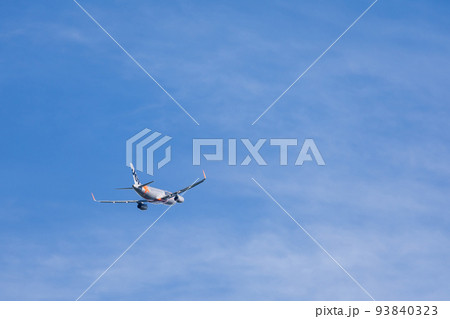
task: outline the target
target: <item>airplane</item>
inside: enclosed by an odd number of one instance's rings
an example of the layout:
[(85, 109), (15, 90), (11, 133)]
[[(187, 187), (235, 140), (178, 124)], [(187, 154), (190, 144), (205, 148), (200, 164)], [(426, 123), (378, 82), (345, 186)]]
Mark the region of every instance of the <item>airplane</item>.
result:
[(150, 184), (154, 182), (152, 181), (141, 185), (133, 165), (130, 162), (130, 165), (133, 177), (134, 183), (132, 187), (120, 188), (117, 189), (133, 189), (137, 194), (143, 198), (139, 200), (96, 200), (93, 193), (91, 193), (92, 197), (95, 202), (104, 203), (137, 203), (137, 208), (141, 210), (147, 210), (149, 206), (145, 203), (172, 205), (176, 203), (183, 203), (184, 199), (181, 194), (194, 187), (202, 183), (206, 180), (206, 176), (203, 170), (203, 174), (204, 178), (201, 180), (196, 182), (189, 186), (175, 192), (171, 192), (148, 186)]

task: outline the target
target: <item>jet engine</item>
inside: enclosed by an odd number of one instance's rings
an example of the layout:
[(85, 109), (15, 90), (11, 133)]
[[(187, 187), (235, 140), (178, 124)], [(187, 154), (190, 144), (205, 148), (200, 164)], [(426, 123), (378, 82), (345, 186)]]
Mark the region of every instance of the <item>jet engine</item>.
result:
[(138, 209), (142, 210), (146, 210), (148, 209), (148, 205), (143, 203), (138, 203), (137, 206)]
[(177, 194), (174, 198), (175, 201), (179, 203), (183, 203), (184, 202), (184, 198), (182, 196), (178, 195)]

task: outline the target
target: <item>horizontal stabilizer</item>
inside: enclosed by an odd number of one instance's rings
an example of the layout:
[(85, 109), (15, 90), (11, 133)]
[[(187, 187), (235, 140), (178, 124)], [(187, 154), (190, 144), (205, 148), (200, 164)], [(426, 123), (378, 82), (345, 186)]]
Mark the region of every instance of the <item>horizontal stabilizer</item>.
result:
[[(117, 190), (123, 190), (128, 189), (132, 190), (135, 188), (131, 187), (127, 187), (123, 188), (114, 188)], [(150, 184), (154, 182), (155, 181), (150, 181), (150, 182), (140, 185), (141, 186), (145, 186)]]

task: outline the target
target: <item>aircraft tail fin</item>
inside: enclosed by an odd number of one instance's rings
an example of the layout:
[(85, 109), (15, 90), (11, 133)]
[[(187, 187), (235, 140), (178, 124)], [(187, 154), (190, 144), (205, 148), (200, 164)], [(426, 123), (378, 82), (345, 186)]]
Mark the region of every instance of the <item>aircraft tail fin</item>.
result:
[(141, 185), (140, 181), (139, 180), (136, 172), (132, 163), (130, 163), (130, 165), (133, 177), (134, 183), (134, 185)]

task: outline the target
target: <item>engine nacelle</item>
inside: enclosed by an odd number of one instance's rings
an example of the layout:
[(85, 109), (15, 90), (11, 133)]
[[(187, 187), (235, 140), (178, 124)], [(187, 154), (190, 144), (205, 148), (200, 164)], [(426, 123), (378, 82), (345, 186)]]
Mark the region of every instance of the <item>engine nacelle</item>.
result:
[(148, 205), (143, 203), (138, 203), (137, 208), (141, 210), (146, 210), (148, 209)]
[(176, 195), (174, 198), (175, 201), (179, 203), (183, 203), (184, 202), (184, 198), (180, 195)]

